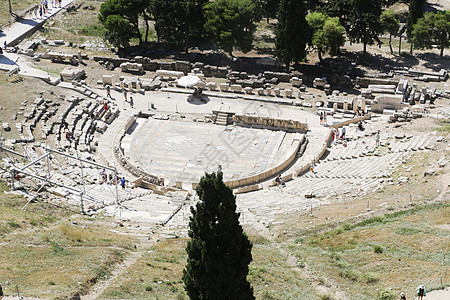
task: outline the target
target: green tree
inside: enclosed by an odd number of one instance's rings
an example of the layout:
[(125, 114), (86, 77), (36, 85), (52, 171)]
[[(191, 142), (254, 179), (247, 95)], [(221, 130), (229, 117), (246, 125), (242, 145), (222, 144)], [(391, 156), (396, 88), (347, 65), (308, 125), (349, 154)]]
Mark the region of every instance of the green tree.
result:
[(325, 49), (331, 56), (336, 56), (339, 52), (339, 48), (344, 45), (346, 40), (345, 35), (345, 29), (340, 23), (338, 18), (334, 17), (335, 18), (328, 18), (325, 23), (323, 29), (323, 34), (325, 38), (326, 42)]
[(204, 20), (203, 7), (207, 0), (152, 0), (151, 12), (155, 21), (155, 29), (160, 40), (160, 38), (170, 43), (184, 44), (187, 52), (188, 41), (192, 38), (199, 37), (204, 34)]
[[(131, 27), (127, 26), (127, 28), (131, 28), (135, 32), (134, 36), (138, 37), (140, 45), (142, 42), (142, 38), (139, 27), (139, 16), (143, 14), (144, 19), (147, 23), (147, 29), (148, 29), (148, 18), (146, 14), (146, 10), (150, 5), (150, 0), (109, 0), (101, 5), (100, 10), (98, 17), (104, 26), (107, 20), (108, 16), (113, 15), (118, 15), (128, 22)], [(147, 42), (148, 34), (148, 30), (147, 30), (145, 39)]]
[(186, 35), (187, 29), (186, 22), (187, 24), (185, 1), (181, 0), (174, 0), (170, 1), (166, 0), (153, 0), (151, 10), (154, 17), (155, 23), (155, 31), (157, 32), (158, 38), (162, 39), (170, 43), (178, 43), (184, 41)]
[(106, 30), (105, 37), (107, 41), (111, 43), (116, 48), (129, 46), (129, 42), (132, 37), (134, 37), (134, 33), (133, 29), (129, 23), (129, 22), (124, 19), (118, 15), (109, 15), (104, 22), (104, 26)]
[(384, 10), (381, 15), (380, 17), (380, 21), (385, 33), (386, 32), (389, 33), (389, 45), (391, 53), (392, 54), (393, 54), (392, 43), (391, 44), (392, 35), (396, 35), (398, 33), (400, 26), (396, 13), (392, 10)]
[(267, 23), (269, 23), (269, 18), (275, 18), (277, 13), (280, 1), (281, 0), (266, 0), (262, 1), (262, 6), (263, 12), (267, 20)]
[(217, 173), (206, 174), (201, 179), (196, 191), (200, 199), (195, 208), (191, 208), (189, 236), (191, 239), (188, 243), (186, 249), (188, 256), (187, 265), (183, 273), (183, 279), (188, 296), (192, 299), (217, 299), (231, 299), (250, 300), (254, 299), (253, 289), (247, 280), (248, 266), (252, 259), (251, 251), (252, 245), (239, 223), (239, 215), (236, 211), (235, 197), (231, 189), (223, 183), (223, 172), (219, 169)]
[[(408, 39), (411, 40), (412, 38), (413, 25), (416, 24), (417, 20), (423, 17), (424, 13), (425, 6), (426, 0), (410, 0), (409, 3), (409, 8), (406, 27), (407, 35)], [(411, 42), (410, 53), (412, 54), (413, 49), (413, 45)]]
[(205, 5), (205, 11), (206, 19), (205, 28), (208, 34), (214, 38), (219, 43), (219, 47), (226, 51), (232, 56), (232, 52), (235, 48), (245, 52), (251, 51), (254, 34), (256, 28), (255, 21), (257, 21), (259, 17), (255, 3), (251, 0), (216, 0)]
[(286, 72), (289, 72), (290, 65), (293, 61), (297, 63), (303, 60), (306, 56), (306, 45), (311, 37), (310, 30), (305, 18), (306, 14), (306, 5), (304, 0), (281, 0), (278, 12), (278, 21), (275, 33), (276, 36), (275, 41), (275, 50), (278, 60), (285, 64), (286, 68)]
[(350, 42), (363, 42), (363, 52), (366, 53), (367, 45), (371, 45), (375, 43), (382, 44), (378, 36), (382, 34), (383, 30), (379, 20), (382, 11), (382, 7), (385, 2), (384, 0), (330, 0), (328, 8), (330, 15), (338, 17), (341, 23), (345, 28)]
[(345, 29), (339, 22), (339, 18), (332, 18), (322, 13), (318, 12), (312, 12), (306, 16), (306, 20), (313, 32), (313, 35), (310, 43), (313, 47), (317, 49), (318, 53), (319, 60), (322, 61), (322, 52), (328, 52), (332, 56), (338, 54), (339, 48), (345, 44)]
[(449, 41), (450, 31), (450, 11), (439, 11), (435, 13), (430, 12), (426, 13), (424, 17), (419, 19), (415, 25), (413, 26), (412, 39), (415, 47), (420, 49), (427, 48), (432, 48), (433, 45), (438, 45), (440, 49), (440, 56), (443, 57), (444, 49), (450, 45)]
[(426, 0), (410, 0), (409, 3), (408, 12), (408, 16), (406, 19), (406, 33), (408, 36), (408, 38), (410, 38), (412, 34), (413, 29), (413, 25), (416, 24), (418, 19), (422, 18), (425, 11), (425, 6)]

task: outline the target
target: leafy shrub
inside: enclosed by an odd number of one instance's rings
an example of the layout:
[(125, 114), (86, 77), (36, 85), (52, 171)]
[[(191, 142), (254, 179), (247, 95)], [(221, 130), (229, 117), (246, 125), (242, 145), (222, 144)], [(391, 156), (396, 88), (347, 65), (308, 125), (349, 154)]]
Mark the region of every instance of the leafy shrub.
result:
[(95, 267), (92, 269), (98, 277), (103, 279), (107, 279), (109, 274), (108, 275), (108, 271), (105, 268), (101, 267)]
[(352, 281), (357, 281), (360, 276), (359, 272), (356, 271), (352, 269), (344, 269), (340, 271), (341, 278), (342, 277), (348, 279)]
[(380, 254), (384, 252), (384, 248), (383, 247), (379, 245), (375, 245), (373, 248), (374, 253)]
[(271, 292), (267, 290), (264, 290), (261, 294), (261, 298), (259, 299), (266, 300), (275, 300), (278, 299), (274, 296), (273, 296)]
[(323, 295), (320, 295), (320, 300), (332, 300), (334, 299), (332, 294), (327, 294)]
[(10, 227), (15, 229), (20, 228), (22, 227), (18, 224), (12, 221), (8, 221), (7, 223)]
[(396, 297), (395, 293), (391, 290), (383, 290), (378, 293), (377, 300), (395, 300), (396, 298)]
[(341, 226), (344, 231), (348, 231), (351, 230), (351, 225), (348, 223), (346, 223)]
[(64, 248), (60, 246), (60, 245), (55, 242), (50, 242), (50, 246), (51, 246), (55, 254), (56, 254), (60, 253), (64, 251)]
[(294, 243), (297, 244), (303, 243), (304, 242), (304, 238), (298, 238), (296, 239), (295, 239)]
[(148, 292), (153, 291), (153, 287), (149, 284), (150, 285), (146, 285), (145, 290), (146, 291)]
[(375, 283), (379, 281), (380, 279), (380, 278), (379, 274), (371, 272), (367, 273), (365, 273), (363, 277), (364, 278), (364, 282), (369, 283)]

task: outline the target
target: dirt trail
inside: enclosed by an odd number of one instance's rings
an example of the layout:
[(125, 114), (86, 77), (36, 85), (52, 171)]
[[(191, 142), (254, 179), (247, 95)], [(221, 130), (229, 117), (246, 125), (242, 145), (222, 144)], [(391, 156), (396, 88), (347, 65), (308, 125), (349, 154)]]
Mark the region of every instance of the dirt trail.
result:
[(152, 246), (160, 235), (157, 231), (156, 233), (155, 231), (154, 238), (151, 239), (143, 238), (141, 236), (140, 243), (136, 245), (137, 250), (132, 252), (126, 257), (122, 263), (116, 265), (110, 276), (105, 280), (100, 280), (92, 286), (89, 290), (87, 294), (81, 296), (81, 300), (91, 300), (96, 299), (113, 283), (123, 274), (127, 271), (128, 268), (138, 261), (139, 258), (143, 256), (150, 246)]
[(150, 245), (152, 243), (148, 242), (149, 243), (141, 243), (137, 251), (133, 252), (119, 265), (115, 268), (110, 277), (106, 280), (101, 280), (97, 282), (94, 286), (92, 286), (87, 295), (80, 296), (82, 300), (90, 300), (97, 299), (110, 285), (132, 265), (145, 253), (146, 246)]

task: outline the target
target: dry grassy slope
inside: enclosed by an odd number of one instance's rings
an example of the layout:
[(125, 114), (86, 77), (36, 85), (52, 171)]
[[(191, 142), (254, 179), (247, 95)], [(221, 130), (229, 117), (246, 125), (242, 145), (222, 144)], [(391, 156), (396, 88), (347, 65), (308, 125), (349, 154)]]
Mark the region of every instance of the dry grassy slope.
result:
[(137, 239), (132, 236), (121, 235), (110, 231), (114, 223), (107, 219), (95, 219), (78, 216), (76, 211), (69, 207), (52, 202), (40, 201), (29, 204), (26, 210), (21, 210), (27, 201), (23, 197), (9, 193), (5, 194), (8, 190), (2, 182), (0, 196), (0, 282), (4, 287), (4, 292), (8, 295), (14, 294), (17, 285), (22, 295), (46, 298), (69, 295), (77, 291), (82, 291), (98, 280), (110, 274), (112, 268), (118, 263), (133, 249)]

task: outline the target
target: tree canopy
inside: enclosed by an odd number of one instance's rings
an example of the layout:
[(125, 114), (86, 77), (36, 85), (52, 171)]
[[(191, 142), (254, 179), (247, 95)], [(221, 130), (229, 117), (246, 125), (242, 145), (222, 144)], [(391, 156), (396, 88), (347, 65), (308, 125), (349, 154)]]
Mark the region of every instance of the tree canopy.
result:
[(239, 215), (236, 211), (235, 197), (231, 189), (223, 183), (223, 172), (219, 169), (217, 173), (206, 174), (201, 179), (196, 191), (199, 196), (200, 200), (191, 211), (189, 235), (191, 239), (188, 243), (186, 249), (188, 256), (187, 264), (183, 274), (183, 279), (186, 291), (190, 299), (231, 299), (254, 300), (253, 289), (247, 280), (248, 266), (252, 259), (251, 251), (252, 245), (239, 223)]
[(406, 24), (408, 38), (410, 38), (413, 30), (413, 25), (416, 24), (416, 23), (418, 19), (423, 17), (424, 13), (425, 6), (426, 0), (410, 0), (409, 3), (409, 7), (407, 19), (407, 26)]
[(278, 12), (278, 21), (275, 33), (276, 37), (275, 39), (276, 55), (279, 61), (285, 64), (288, 73), (291, 62), (301, 62), (306, 56), (306, 45), (311, 37), (310, 30), (305, 18), (307, 9), (306, 4), (304, 0), (281, 0)]
[(276, 17), (279, 6), (280, 0), (263, 0), (261, 4), (262, 5), (262, 9), (264, 14), (267, 19), (267, 23), (269, 23), (269, 18), (274, 18)]
[(118, 15), (109, 15), (103, 23), (106, 30), (105, 37), (107, 41), (111, 43), (115, 47), (125, 47), (129, 45), (130, 39), (134, 37), (135, 32), (133, 30), (132, 26), (125, 19)]
[(423, 18), (420, 18), (414, 26), (413, 25), (412, 40), (415, 47), (420, 49), (427, 48), (432, 48), (433, 45), (438, 45), (440, 49), (440, 55), (442, 58), (444, 49), (450, 45), (449, 41), (450, 29), (450, 11), (439, 11), (435, 13), (431, 12), (425, 14)]
[(391, 43), (392, 35), (396, 35), (398, 33), (400, 26), (396, 13), (392, 10), (384, 10), (381, 15), (380, 18), (380, 22), (383, 28), (384, 32), (390, 33), (389, 34), (389, 45), (391, 53), (392, 55), (393, 53), (392, 45)]
[(152, 0), (152, 4), (150, 10), (155, 21), (155, 30), (157, 33), (158, 37), (170, 43), (174, 43), (179, 44), (183, 43), (186, 45), (189, 39), (193, 37), (198, 37), (204, 34), (204, 22), (203, 7), (207, 0)]
[(325, 51), (329, 53), (332, 56), (337, 55), (339, 48), (345, 44), (345, 29), (339, 22), (338, 17), (332, 18), (322, 13), (318, 12), (312, 12), (305, 17), (309, 25), (313, 32), (312, 38), (310, 42), (312, 46), (316, 48), (318, 52), (319, 60), (322, 61), (322, 52)]
[(256, 28), (255, 21), (259, 18), (255, 3), (251, 0), (216, 0), (205, 5), (205, 13), (206, 19), (205, 28), (208, 34), (216, 40), (221, 48), (232, 55), (232, 52), (235, 48), (244, 52), (247, 52), (251, 50)]
[[(139, 43), (142, 44), (142, 37), (139, 28), (139, 16), (145, 14), (145, 10), (150, 6), (150, 0), (108, 0), (101, 5), (98, 17), (104, 26), (107, 21), (108, 16), (113, 15), (117, 15), (121, 17), (128, 22), (130, 26), (127, 26), (127, 28), (133, 28), (135, 34), (133, 35), (139, 38)], [(121, 33), (121, 29), (114, 27), (109, 27), (115, 29), (119, 30), (113, 34), (117, 35)], [(110, 31), (107, 35), (112, 34)], [(147, 21), (147, 17), (143, 19)], [(146, 38), (147, 41), (147, 35)]]
[(346, 29), (348, 37), (351, 42), (363, 42), (363, 52), (366, 53), (366, 46), (376, 43), (381, 44), (378, 36), (382, 34), (383, 30), (379, 20), (382, 11), (382, 7), (385, 2), (384, 0), (330, 0), (328, 4), (329, 14), (339, 18), (341, 23)]

